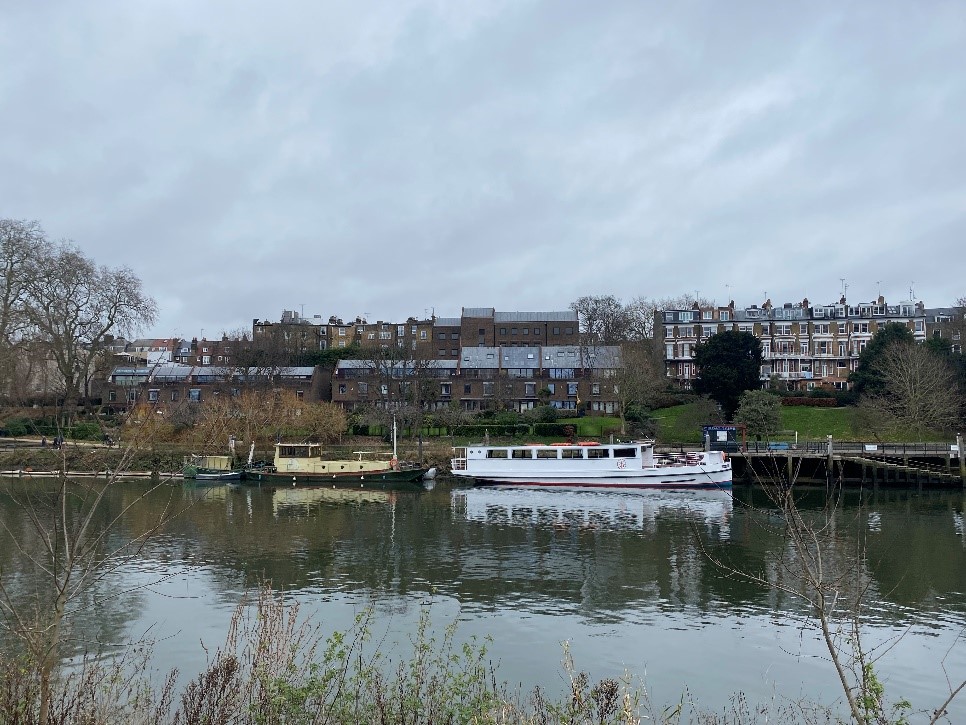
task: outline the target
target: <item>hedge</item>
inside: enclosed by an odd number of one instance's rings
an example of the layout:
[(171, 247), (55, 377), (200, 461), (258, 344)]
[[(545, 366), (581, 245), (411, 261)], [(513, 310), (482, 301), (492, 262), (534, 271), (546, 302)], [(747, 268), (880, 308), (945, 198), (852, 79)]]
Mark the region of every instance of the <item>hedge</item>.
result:
[(838, 407), (838, 401), (833, 397), (781, 397), (781, 403), (785, 406), (799, 406), (822, 407)]
[(481, 437), (487, 434), (494, 436), (507, 436), (512, 437), (524, 435), (530, 433), (530, 426), (526, 424), (506, 424), (493, 423), (489, 424), (483, 424), (461, 425), (453, 427), (451, 431), (453, 435), (464, 437), (479, 436)]
[(566, 429), (571, 429), (575, 434), (576, 430), (573, 424), (553, 423), (535, 423), (533, 430), (534, 435), (547, 437), (554, 436), (560, 436), (562, 437), (567, 435)]

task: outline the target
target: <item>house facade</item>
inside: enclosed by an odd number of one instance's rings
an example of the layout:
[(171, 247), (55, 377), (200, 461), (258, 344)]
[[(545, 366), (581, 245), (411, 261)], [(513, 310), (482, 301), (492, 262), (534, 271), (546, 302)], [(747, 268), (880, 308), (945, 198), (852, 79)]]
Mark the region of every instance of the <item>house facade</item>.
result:
[(196, 366), (171, 363), (145, 367), (117, 367), (112, 370), (101, 393), (105, 406), (117, 412), (128, 410), (140, 402), (162, 405), (186, 403), (202, 403), (212, 397), (223, 395), (236, 396), (248, 389), (259, 387), (292, 390), (297, 397), (312, 400), (321, 400), (328, 385), (319, 367), (289, 367), (272, 370), (254, 368), (245, 370), (215, 366)]
[(426, 362), (400, 361), (387, 365), (367, 360), (341, 360), (335, 369), (332, 385), (332, 401), (349, 410), (368, 407), (393, 408), (416, 404), (427, 410), (446, 408), (455, 405), (466, 411), (501, 410), (528, 411), (540, 405), (549, 405), (562, 411), (576, 412), (578, 407), (592, 414), (612, 414), (619, 411), (615, 377), (621, 363), (620, 347), (600, 347), (590, 350), (575, 345), (565, 346), (465, 346), (458, 348), (457, 359), (438, 359)]
[(874, 302), (849, 304), (844, 298), (828, 305), (810, 305), (808, 300), (774, 307), (768, 299), (763, 305), (736, 309), (733, 302), (725, 307), (695, 307), (685, 310), (663, 310), (658, 312), (655, 328), (661, 336), (667, 377), (678, 387), (689, 389), (697, 373), (694, 358), (695, 347), (715, 334), (728, 330), (748, 332), (761, 339), (763, 357), (761, 376), (762, 381), (776, 380), (795, 390), (822, 388), (846, 390), (848, 376), (858, 366), (859, 356), (875, 333), (888, 322), (905, 325), (919, 342), (927, 338), (927, 314), (922, 302), (910, 300), (889, 305), (881, 296)]

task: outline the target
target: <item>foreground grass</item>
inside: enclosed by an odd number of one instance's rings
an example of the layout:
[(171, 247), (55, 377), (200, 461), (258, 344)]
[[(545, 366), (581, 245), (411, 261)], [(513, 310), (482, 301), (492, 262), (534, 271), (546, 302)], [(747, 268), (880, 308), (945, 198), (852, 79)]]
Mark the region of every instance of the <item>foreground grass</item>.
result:
[[(569, 724), (638, 725), (643, 722), (675, 724), (689, 722), (704, 724), (813, 721), (800, 719), (803, 703), (750, 706), (740, 694), (720, 713), (704, 712), (687, 693), (669, 706), (657, 707), (650, 702), (646, 688), (629, 675), (617, 679), (605, 678), (595, 683), (584, 673), (576, 670), (565, 646), (562, 667), (569, 690), (554, 698), (538, 688), (529, 692), (513, 691), (501, 682), (488, 656), (487, 641), (456, 642), (454, 624), (439, 639), (429, 634), (429, 615), (423, 613), (408, 656), (396, 662), (384, 657), (370, 641), (371, 609), (359, 615), (351, 631), (325, 634), (300, 618), (297, 605), (287, 604), (267, 588), (253, 605), (238, 607), (223, 646), (208, 653), (207, 667), (182, 688), (176, 688), (177, 672), (161, 677), (152, 671), (149, 648), (132, 648), (111, 659), (90, 658), (60, 674), (46, 722), (62, 725), (166, 724), (382, 723)], [(0, 724), (40, 723), (39, 686), (36, 666), (29, 661), (0, 654)], [(818, 721), (832, 722), (832, 713), (824, 707), (809, 705), (806, 712), (822, 714)]]

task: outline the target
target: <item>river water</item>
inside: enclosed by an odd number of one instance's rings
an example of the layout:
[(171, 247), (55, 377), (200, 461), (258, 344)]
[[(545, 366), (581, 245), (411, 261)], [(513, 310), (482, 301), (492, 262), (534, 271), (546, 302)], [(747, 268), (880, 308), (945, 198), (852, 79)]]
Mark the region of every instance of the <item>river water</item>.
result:
[[(537, 685), (563, 693), (567, 677), (560, 664), (565, 641), (578, 668), (599, 679), (629, 672), (642, 680), (654, 702), (675, 703), (687, 689), (702, 708), (722, 709), (739, 690), (753, 703), (804, 697), (833, 704), (840, 694), (816, 627), (798, 598), (725, 571), (711, 559), (725, 560), (735, 569), (783, 582), (780, 563), (789, 551), (775, 515), (761, 491), (618, 493), (468, 489), (441, 484), (421, 494), (330, 490), (163, 486), (125, 511), (149, 485), (144, 481), (116, 483), (107, 493), (102, 521), (121, 516), (110, 536), (119, 542), (145, 532), (167, 507), (181, 512), (159, 533), (149, 538), (139, 558), (104, 580), (97, 599), (78, 616), (78, 642), (122, 642), (147, 634), (155, 640), (155, 666), (163, 671), (176, 666), (187, 677), (204, 667), (206, 652), (223, 641), (232, 612), (242, 597), (267, 580), (326, 629), (347, 630), (360, 609), (372, 606), (377, 640), (403, 651), (422, 613), (428, 612), (436, 633), (455, 621), (458, 639), (487, 635), (499, 678), (527, 689)], [(932, 708), (944, 699), (948, 680), (966, 679), (966, 544), (963, 527), (963, 492), (849, 491), (828, 521), (835, 537), (834, 552), (852, 563), (859, 548), (865, 553), (853, 566), (869, 589), (862, 618), (864, 644), (880, 657), (876, 665), (890, 696), (909, 698), (917, 708)], [(29, 574), (8, 533), (0, 532), (0, 572), (13, 591), (30, 590)], [(31, 544), (30, 526), (5, 487), (23, 492), (23, 482), (0, 482), (0, 513), (7, 528)], [(815, 490), (801, 502), (805, 514), (824, 521), (825, 491)], [(959, 698), (950, 720), (966, 722), (966, 698)]]

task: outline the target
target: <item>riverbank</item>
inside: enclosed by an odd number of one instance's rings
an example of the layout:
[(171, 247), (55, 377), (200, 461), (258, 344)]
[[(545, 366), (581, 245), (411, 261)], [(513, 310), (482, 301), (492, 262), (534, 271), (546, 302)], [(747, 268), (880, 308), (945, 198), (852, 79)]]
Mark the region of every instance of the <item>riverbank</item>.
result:
[[(79, 476), (95, 476), (115, 474), (126, 476), (145, 476), (180, 477), (185, 457), (199, 451), (171, 444), (160, 445), (151, 449), (130, 447), (123, 444), (110, 446), (84, 441), (67, 441), (59, 448), (55, 448), (48, 442), (45, 446), (40, 438), (22, 437), (0, 439), (0, 475), (59, 475), (63, 472)], [(381, 438), (367, 437), (356, 437), (344, 440), (340, 445), (327, 447), (331, 457), (351, 457), (355, 451), (392, 451)], [(423, 444), (423, 460), (428, 467), (435, 467), (441, 471), (448, 471), (452, 454), (452, 442), (433, 440)], [(418, 460), (418, 445), (408, 442), (399, 446), (399, 459), (404, 460)], [(271, 451), (256, 452), (255, 460), (271, 460)]]

